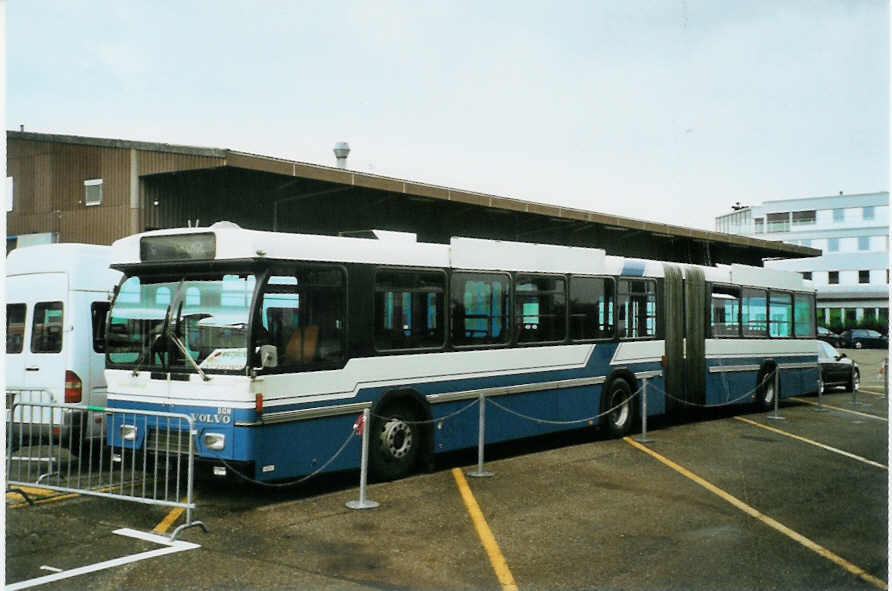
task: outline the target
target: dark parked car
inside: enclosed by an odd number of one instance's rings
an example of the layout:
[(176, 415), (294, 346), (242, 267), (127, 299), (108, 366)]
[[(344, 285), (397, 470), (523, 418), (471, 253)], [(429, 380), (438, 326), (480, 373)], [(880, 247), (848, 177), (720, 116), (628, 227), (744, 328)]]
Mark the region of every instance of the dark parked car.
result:
[(858, 390), (860, 383), (860, 370), (855, 362), (826, 342), (818, 342), (818, 353), (819, 375), (820, 379), (819, 386), (823, 390), (829, 388), (842, 387), (849, 391)]
[(884, 349), (888, 347), (888, 338), (875, 330), (865, 329), (850, 329), (840, 333), (840, 342), (839, 346), (845, 348), (853, 348), (857, 349), (866, 348), (873, 348)]
[(824, 341), (835, 347), (840, 346), (840, 338), (838, 334), (824, 327), (818, 326), (817, 329), (817, 339)]

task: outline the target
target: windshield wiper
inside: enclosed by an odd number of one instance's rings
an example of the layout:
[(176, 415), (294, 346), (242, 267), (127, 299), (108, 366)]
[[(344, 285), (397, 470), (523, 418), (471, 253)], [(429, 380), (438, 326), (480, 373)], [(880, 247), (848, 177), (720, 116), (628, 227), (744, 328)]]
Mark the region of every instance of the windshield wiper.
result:
[(179, 338), (168, 325), (167, 337), (174, 343), (186, 359), (188, 360), (204, 381), (209, 381), (210, 379), (200, 367), (187, 350), (185, 346)]
[(138, 376), (143, 363), (147, 357), (151, 357), (153, 354), (155, 346), (158, 340), (162, 337), (162, 333), (158, 333), (154, 338), (149, 346), (147, 350), (144, 350), (137, 360), (135, 366), (132, 371), (131, 375), (134, 377)]

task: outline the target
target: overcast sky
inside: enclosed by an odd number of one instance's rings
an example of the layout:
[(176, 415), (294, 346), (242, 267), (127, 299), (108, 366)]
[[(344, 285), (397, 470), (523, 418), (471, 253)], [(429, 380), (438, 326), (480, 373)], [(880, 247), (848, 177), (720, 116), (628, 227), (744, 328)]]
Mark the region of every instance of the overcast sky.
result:
[(440, 2), (394, 1), (286, 2), (32, 1), (10, 1), (7, 14), (7, 128), (33, 131), (220, 147), (333, 166), (335, 141), (350, 142), (349, 168), (476, 191), (706, 229), (736, 201), (755, 204), (766, 200), (889, 190), (889, 8), (886, 0), (790, 1), (682, 1)]

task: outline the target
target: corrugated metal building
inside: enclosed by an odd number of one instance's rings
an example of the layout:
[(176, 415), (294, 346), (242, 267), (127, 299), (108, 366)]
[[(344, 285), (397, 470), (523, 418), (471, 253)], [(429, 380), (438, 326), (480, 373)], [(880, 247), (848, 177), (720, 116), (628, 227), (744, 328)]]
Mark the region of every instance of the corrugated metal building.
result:
[(8, 248), (37, 235), (58, 242), (110, 243), (115, 239), (150, 228), (167, 228), (229, 220), (247, 228), (326, 234), (375, 228), (417, 233), (419, 241), (448, 242), (451, 235), (604, 248), (608, 253), (702, 264), (737, 262), (760, 266), (763, 258), (817, 256), (820, 250), (747, 237), (704, 231), (525, 201), (223, 149), (181, 146), (122, 140), (7, 131), (7, 174), (13, 178), (13, 208), (8, 214)]

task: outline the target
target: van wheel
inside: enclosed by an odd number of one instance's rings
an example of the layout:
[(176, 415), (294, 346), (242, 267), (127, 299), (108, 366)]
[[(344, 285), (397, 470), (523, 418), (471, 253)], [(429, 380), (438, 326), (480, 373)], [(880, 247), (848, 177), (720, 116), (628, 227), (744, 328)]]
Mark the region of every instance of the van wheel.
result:
[(418, 423), (421, 419), (410, 406), (402, 402), (396, 402), (371, 415), (369, 437), (369, 469), (376, 480), (391, 480), (405, 477), (413, 472), (421, 455), (422, 439), (421, 427)]
[(630, 432), (633, 420), (634, 412), (631, 399), (632, 393), (629, 384), (623, 379), (615, 379), (609, 383), (607, 387), (602, 389), (601, 402), (601, 413), (610, 412), (602, 417), (601, 422), (611, 437), (617, 438), (625, 436)]

